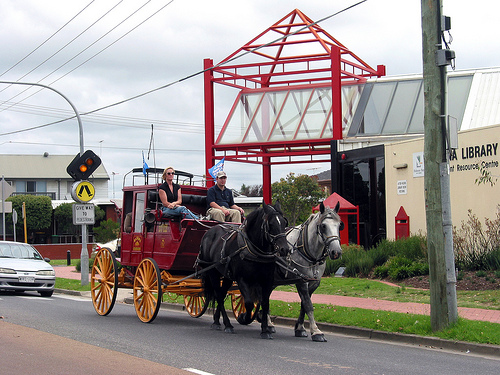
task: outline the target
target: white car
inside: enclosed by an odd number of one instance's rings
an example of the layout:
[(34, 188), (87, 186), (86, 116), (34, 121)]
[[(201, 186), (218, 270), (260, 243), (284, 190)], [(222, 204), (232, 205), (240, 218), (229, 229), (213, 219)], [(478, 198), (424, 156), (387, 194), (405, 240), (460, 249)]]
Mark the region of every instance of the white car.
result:
[(25, 243), (6, 241), (0, 241), (0, 290), (6, 290), (22, 292), (27, 291), (35, 291), (44, 297), (49, 297), (53, 294), (55, 282), (55, 273), (53, 267), (48, 263), (49, 259), (44, 259), (34, 247)]

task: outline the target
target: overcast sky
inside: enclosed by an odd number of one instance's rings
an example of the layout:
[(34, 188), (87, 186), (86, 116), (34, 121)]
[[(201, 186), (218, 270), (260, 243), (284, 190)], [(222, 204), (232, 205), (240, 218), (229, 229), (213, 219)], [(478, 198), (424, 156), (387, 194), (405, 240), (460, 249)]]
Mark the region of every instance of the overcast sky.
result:
[[(322, 19), (358, 2), (345, 0), (271, 0), (172, 0), (65, 0), (1, 0), (0, 7), (0, 80), (41, 83), (50, 86), (63, 93), (81, 113), (95, 110), (172, 83), (169, 87), (119, 105), (82, 117), (85, 149), (91, 149), (100, 155), (110, 176), (115, 173), (115, 190), (121, 189), (122, 176), (133, 168), (142, 166), (142, 151), (150, 166), (163, 168), (168, 165), (200, 175), (204, 173), (203, 82), (201, 73), (204, 58), (211, 58), (217, 63), (296, 8), (314, 20)], [(320, 24), (323, 28), (371, 66), (386, 65), (387, 75), (422, 73), (421, 42), (420, 0), (368, 0), (363, 3)], [(59, 120), (74, 114), (68, 103), (50, 90), (1, 84), (0, 89), (0, 152), (8, 154), (61, 154), (76, 155), (79, 151), (78, 123), (74, 119), (53, 125), (22, 131)], [(451, 17), (453, 41), (450, 48), (456, 52), (456, 70), (500, 66), (500, 51), (496, 27), (500, 2), (492, 0), (444, 0), (444, 14)], [(262, 184), (260, 166), (226, 162), (229, 187), (238, 189), (243, 185)], [(313, 174), (329, 169), (329, 164), (316, 163), (278, 166), (272, 168), (272, 182), (291, 172)], [(216, 121), (220, 127), (225, 118), (225, 110), (216, 111)], [(175, 82), (192, 75), (196, 76), (179, 83)], [(151, 143), (151, 123), (154, 129), (154, 137)]]

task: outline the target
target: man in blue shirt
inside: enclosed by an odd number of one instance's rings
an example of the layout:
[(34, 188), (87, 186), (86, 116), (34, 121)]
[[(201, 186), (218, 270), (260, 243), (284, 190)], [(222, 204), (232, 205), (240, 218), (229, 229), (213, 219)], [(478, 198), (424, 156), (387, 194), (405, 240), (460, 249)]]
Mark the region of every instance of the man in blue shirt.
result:
[(232, 191), (225, 186), (228, 177), (224, 171), (219, 171), (216, 176), (216, 184), (209, 189), (207, 193), (207, 202), (208, 206), (207, 213), (211, 219), (223, 222), (227, 221), (230, 222), (241, 223), (244, 210), (235, 204)]

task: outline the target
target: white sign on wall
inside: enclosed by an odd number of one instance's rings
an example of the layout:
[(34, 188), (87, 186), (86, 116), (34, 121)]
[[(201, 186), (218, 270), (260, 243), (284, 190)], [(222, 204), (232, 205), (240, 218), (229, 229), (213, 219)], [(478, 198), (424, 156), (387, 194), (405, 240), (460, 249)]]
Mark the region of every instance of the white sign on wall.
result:
[(424, 175), (424, 153), (422, 152), (416, 152), (418, 153), (413, 153), (413, 177), (423, 177)]
[(400, 195), (406, 195), (407, 193), (407, 180), (400, 180), (398, 181), (397, 182), (397, 194)]

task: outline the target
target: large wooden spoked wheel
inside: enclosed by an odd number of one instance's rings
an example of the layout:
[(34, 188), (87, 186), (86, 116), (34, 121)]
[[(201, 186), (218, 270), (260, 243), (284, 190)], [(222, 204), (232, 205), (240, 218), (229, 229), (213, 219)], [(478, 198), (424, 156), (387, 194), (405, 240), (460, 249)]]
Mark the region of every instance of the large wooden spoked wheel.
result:
[(206, 311), (208, 307), (208, 303), (206, 299), (203, 295), (184, 295), (184, 302), (186, 310), (191, 317), (197, 318), (202, 316)]
[(114, 253), (108, 248), (101, 248), (96, 255), (94, 261), (91, 273), (91, 296), (95, 310), (100, 315), (104, 316), (109, 314), (114, 306), (116, 300), (118, 285), (118, 268), (116, 259)]
[(133, 288), (133, 299), (137, 315), (142, 322), (148, 323), (154, 320), (156, 317), (160, 308), (162, 296), (162, 282), (159, 268), (155, 260), (151, 258), (146, 258), (141, 261), (136, 270)]
[[(242, 314), (246, 312), (245, 304), (243, 296), (239, 293), (231, 293), (231, 304), (233, 312), (234, 315), (236, 319)], [(258, 303), (254, 303), (254, 308), (251, 313), (251, 321), (255, 320), (260, 304)]]

